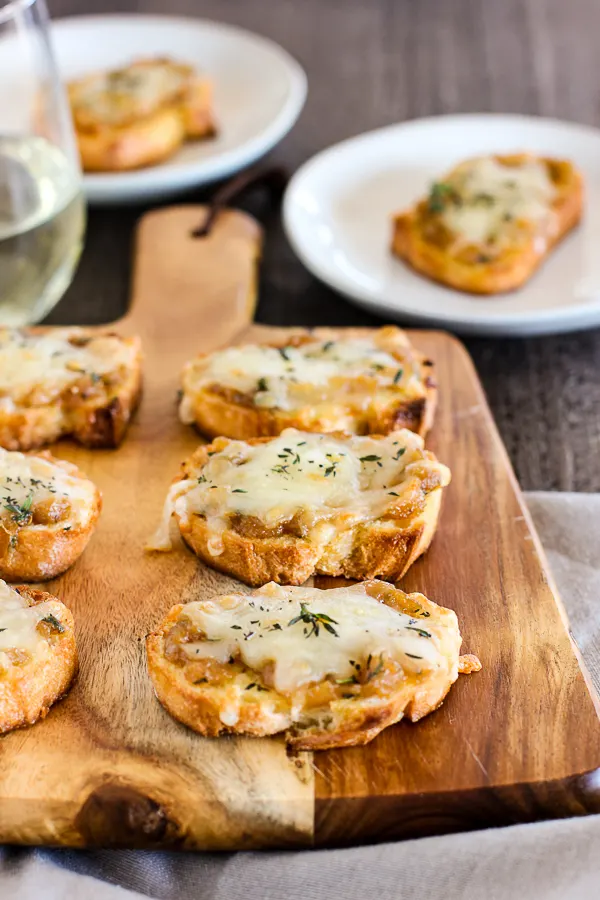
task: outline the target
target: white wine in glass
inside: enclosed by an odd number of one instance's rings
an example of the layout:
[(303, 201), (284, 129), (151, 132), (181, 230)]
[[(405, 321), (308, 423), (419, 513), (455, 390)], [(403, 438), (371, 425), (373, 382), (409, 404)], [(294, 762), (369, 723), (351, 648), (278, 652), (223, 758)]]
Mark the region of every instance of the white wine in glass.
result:
[(44, 0), (0, 0), (0, 325), (17, 326), (41, 320), (59, 300), (70, 283), (81, 251), (85, 222), (85, 210), (78, 157), (65, 92), (60, 81), (48, 38), (48, 18)]

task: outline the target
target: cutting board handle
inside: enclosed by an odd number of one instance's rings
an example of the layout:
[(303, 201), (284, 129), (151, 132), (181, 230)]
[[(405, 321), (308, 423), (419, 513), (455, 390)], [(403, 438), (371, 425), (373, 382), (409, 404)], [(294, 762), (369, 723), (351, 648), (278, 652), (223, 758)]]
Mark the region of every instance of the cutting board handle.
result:
[(221, 211), (206, 236), (193, 236), (199, 224), (207, 218), (208, 206), (181, 206), (165, 208), (148, 213), (140, 221), (137, 228), (131, 309), (119, 324), (119, 330), (138, 333), (146, 344), (167, 345), (193, 333), (196, 352), (206, 352), (231, 341), (252, 322), (257, 297), (257, 268), (262, 242), (262, 228), (252, 217), (240, 211), (227, 209)]

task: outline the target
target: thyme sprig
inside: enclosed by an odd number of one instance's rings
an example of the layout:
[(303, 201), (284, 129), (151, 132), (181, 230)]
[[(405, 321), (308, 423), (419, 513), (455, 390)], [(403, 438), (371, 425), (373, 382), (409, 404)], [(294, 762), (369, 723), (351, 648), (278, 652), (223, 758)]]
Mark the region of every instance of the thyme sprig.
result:
[(310, 632), (307, 629), (306, 636), (308, 638), (314, 634), (318, 638), (321, 626), (332, 635), (339, 637), (338, 633), (333, 626), (340, 624), (335, 620), (323, 613), (312, 612), (305, 603), (300, 603), (300, 614), (289, 621), (287, 626), (289, 627), (301, 622), (311, 626)]
[(31, 509), (33, 501), (33, 492), (31, 492), (25, 500), (20, 504), (13, 498), (7, 498), (4, 507), (12, 514), (11, 517), (14, 522), (20, 525), (28, 523), (31, 517)]

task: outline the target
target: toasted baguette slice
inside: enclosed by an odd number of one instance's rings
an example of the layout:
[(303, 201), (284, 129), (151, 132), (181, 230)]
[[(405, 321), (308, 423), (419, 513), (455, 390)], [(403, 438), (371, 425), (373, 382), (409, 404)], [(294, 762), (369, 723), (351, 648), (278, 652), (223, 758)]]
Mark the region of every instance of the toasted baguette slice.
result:
[(77, 668), (77, 658), (72, 615), (64, 605), (49, 593), (20, 586), (14, 589), (0, 581), (0, 734), (18, 727), (34, 724), (39, 718), (45, 717), (51, 707), (69, 688)]
[(83, 552), (94, 530), (101, 508), (101, 496), (97, 487), (73, 464), (53, 458), (47, 451), (29, 455), (0, 449), (0, 577), (7, 581), (40, 581), (55, 577), (68, 569)]
[[(384, 582), (371, 581), (331, 590), (268, 585), (250, 594), (232, 594), (173, 607), (157, 632), (147, 636), (148, 668), (159, 700), (175, 718), (202, 734), (213, 737), (226, 732), (265, 737), (285, 730), (288, 742), (297, 749), (315, 750), (369, 743), (382, 729), (399, 721), (405, 714), (413, 723), (439, 707), (462, 668), (461, 637), (455, 613), (426, 599), (421, 593), (407, 594)], [(464, 669), (474, 672), (481, 664), (470, 656)]]
[(423, 439), (408, 430), (392, 432), (387, 436), (353, 437), (341, 435), (318, 435), (287, 428), (279, 437), (241, 442), (220, 438), (198, 450), (184, 463), (182, 473), (169, 492), (162, 526), (148, 549), (169, 549), (169, 519), (174, 514), (184, 540), (205, 563), (256, 587), (272, 581), (284, 584), (302, 584), (315, 573), (358, 579), (379, 577), (389, 580), (398, 580), (429, 545), (436, 527), (442, 488), (450, 482), (450, 471), (423, 448)]
[(527, 281), (555, 246), (581, 219), (583, 204), (583, 178), (571, 162), (527, 154), (480, 157), (463, 162), (432, 187), (430, 194), (411, 209), (395, 217), (393, 225), (392, 251), (421, 274), (455, 289), (477, 294), (495, 294), (515, 290)]
[(64, 436), (71, 436), (88, 447), (116, 447), (123, 438), (141, 394), (141, 346), (138, 338), (122, 338), (116, 334), (93, 329), (40, 327), (20, 329), (0, 328), (0, 446), (12, 450), (27, 450), (53, 442)]
[(187, 364), (183, 371), (180, 416), (185, 423), (194, 423), (208, 437), (223, 436), (239, 439), (276, 435), (288, 427), (323, 433), (339, 431), (362, 434), (386, 434), (393, 430), (407, 428), (424, 436), (432, 424), (436, 398), (433, 363), (412, 347), (405, 333), (396, 327), (388, 326), (378, 330), (354, 329), (337, 330), (326, 328), (297, 334), (276, 344), (236, 346), (196, 358)]
[(209, 80), (196, 74), (191, 66), (178, 64), (168, 59), (158, 58), (139, 60), (121, 69), (93, 74), (69, 84), (68, 91), (84, 171), (122, 171), (148, 166), (166, 159), (179, 149), (185, 140), (210, 137), (216, 133), (212, 111), (212, 86)]

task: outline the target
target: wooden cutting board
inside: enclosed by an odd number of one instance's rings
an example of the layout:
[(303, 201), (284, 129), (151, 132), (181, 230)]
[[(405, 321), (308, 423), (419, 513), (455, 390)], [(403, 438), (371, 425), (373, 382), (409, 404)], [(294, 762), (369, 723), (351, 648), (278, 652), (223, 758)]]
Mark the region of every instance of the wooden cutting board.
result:
[(429, 445), (453, 471), (434, 545), (402, 581), (405, 590), (419, 590), (458, 613), (466, 651), (480, 655), (483, 672), (459, 679), (442, 708), (415, 726), (404, 722), (388, 729), (367, 747), (291, 756), (281, 739), (202, 738), (173, 721), (155, 699), (146, 673), (144, 638), (174, 603), (231, 590), (233, 581), (206, 568), (180, 545), (170, 554), (146, 555), (142, 546), (158, 522), (167, 487), (181, 460), (197, 446), (198, 436), (176, 419), (176, 394), (181, 366), (187, 358), (235, 340), (269, 338), (276, 330), (251, 325), (261, 233), (255, 221), (238, 212), (224, 212), (209, 237), (192, 239), (190, 233), (204, 215), (201, 207), (175, 207), (146, 215), (139, 229), (131, 312), (115, 327), (142, 335), (145, 352), (145, 395), (138, 415), (123, 446), (117, 451), (87, 451), (65, 442), (55, 452), (79, 464), (103, 490), (104, 509), (96, 535), (78, 564), (49, 587), (75, 612), (81, 669), (71, 693), (38, 725), (0, 737), (0, 841), (19, 843), (218, 849), (334, 845), (384, 840), (600, 811), (600, 728), (598, 712), (543, 559), (542, 552), (470, 360), (461, 344), (445, 333), (413, 332), (413, 342), (436, 361), (441, 403)]

